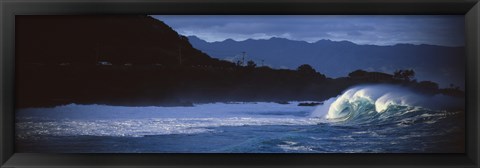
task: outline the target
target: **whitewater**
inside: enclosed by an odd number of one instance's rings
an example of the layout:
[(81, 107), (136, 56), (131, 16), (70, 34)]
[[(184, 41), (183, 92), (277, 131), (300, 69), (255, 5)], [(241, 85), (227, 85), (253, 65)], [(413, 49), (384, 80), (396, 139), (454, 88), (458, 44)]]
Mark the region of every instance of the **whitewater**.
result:
[(443, 95), (429, 95), (419, 94), (401, 86), (385, 85), (364, 85), (350, 88), (338, 96), (329, 99), (317, 106), (298, 106), (299, 102), (291, 102), (284, 104), (269, 102), (238, 102), (199, 104), (189, 107), (132, 107), (101, 105), (86, 105), (72, 104), (48, 108), (28, 108), (16, 110), (16, 149), (20, 152), (87, 153), (234, 153), (413, 153), (462, 153), (464, 149), (464, 100)]

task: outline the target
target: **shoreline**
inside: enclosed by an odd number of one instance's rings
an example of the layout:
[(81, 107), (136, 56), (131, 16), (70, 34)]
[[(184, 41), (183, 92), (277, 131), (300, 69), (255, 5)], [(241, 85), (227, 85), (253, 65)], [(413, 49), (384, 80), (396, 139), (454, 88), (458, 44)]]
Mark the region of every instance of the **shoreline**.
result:
[(132, 103), (126, 104), (104, 103), (78, 103), (74, 102), (58, 104), (46, 106), (31, 106), (16, 108), (18, 110), (26, 109), (31, 108), (52, 108), (60, 106), (75, 105), (103, 105), (107, 106), (128, 107), (195, 107), (196, 105), (213, 104), (219, 103), (228, 104), (246, 104), (269, 103), (274, 103), (280, 105), (289, 105), (294, 104), (297, 106), (313, 106), (322, 105), (325, 100), (321, 101), (307, 100), (293, 100), (289, 101), (235, 101), (226, 101), (204, 102), (183, 102), (173, 103), (171, 102), (163, 104), (162, 103), (158, 104), (154, 104), (136, 103), (138, 104)]

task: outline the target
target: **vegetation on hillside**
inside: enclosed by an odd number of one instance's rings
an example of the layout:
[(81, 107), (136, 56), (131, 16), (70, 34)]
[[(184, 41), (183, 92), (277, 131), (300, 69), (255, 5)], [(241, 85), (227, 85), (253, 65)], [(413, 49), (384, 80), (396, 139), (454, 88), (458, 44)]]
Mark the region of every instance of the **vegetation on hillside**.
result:
[(268, 101), (277, 102), (310, 100), (321, 101), (336, 96), (349, 87), (360, 84), (387, 83), (403, 85), (427, 94), (444, 94), (456, 96), (464, 96), (464, 92), (457, 87), (440, 89), (436, 83), (429, 81), (414, 81), (415, 74), (414, 70), (400, 70), (392, 74), (359, 70), (350, 73), (348, 77), (332, 79), (317, 71), (308, 64), (300, 65), (296, 70), (282, 69), (275, 69), (265, 66), (259, 66), (253, 61), (233, 63), (212, 58), (191, 46), (186, 37), (180, 35), (164, 23), (147, 16), (22, 16), (17, 18), (17, 27), (16, 98), (17, 107), (40, 107), (74, 103), (81, 104), (104, 104), (130, 106), (183, 106), (198, 103), (238, 101)]

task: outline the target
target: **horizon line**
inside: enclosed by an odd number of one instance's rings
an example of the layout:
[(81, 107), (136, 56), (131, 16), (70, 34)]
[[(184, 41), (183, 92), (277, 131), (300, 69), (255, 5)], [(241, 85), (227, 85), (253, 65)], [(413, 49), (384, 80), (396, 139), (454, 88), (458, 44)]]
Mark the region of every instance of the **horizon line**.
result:
[(219, 43), (229, 41), (229, 40), (237, 42), (244, 42), (249, 40), (253, 40), (257, 41), (261, 40), (282, 39), (298, 42), (304, 42), (310, 44), (314, 44), (322, 41), (339, 42), (346, 42), (351, 43), (356, 45), (367, 46), (387, 46), (408, 45), (418, 46), (427, 45), (431, 46), (448, 47), (454, 48), (461, 47), (465, 47), (465, 45), (450, 46), (446, 45), (433, 44), (419, 43), (421, 44), (407, 43), (399, 43), (382, 45), (376, 44), (371, 44), (365, 43), (365, 44), (353, 42), (354, 41), (344, 40), (343, 40), (321, 39), (313, 42), (311, 42), (303, 40), (284, 38), (286, 37), (280, 37), (274, 36), (267, 38), (260, 38), (256, 39), (252, 38), (248, 38), (243, 40), (237, 40), (232, 38), (228, 38), (223, 40), (213, 41), (208, 41), (195, 35), (188, 35), (180, 34), (179, 32), (179, 34), (188, 38), (193, 37), (197, 38), (208, 43)]

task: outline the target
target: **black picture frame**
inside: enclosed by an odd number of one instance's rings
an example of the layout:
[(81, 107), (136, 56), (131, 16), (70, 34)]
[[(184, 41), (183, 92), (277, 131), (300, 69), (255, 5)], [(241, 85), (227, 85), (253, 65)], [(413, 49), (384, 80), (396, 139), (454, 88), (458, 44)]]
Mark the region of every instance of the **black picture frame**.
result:
[[(477, 0), (328, 0), (179, 0), (65, 0), (61, 1), (55, 0), (0, 0), (1, 35), (0, 45), (1, 56), (0, 81), (1, 94), (0, 101), (0, 150), (0, 161), (1, 167), (145, 167), (456, 167), (469, 168), (479, 167), (479, 137), (480, 119), (478, 113), (478, 107), (480, 103), (478, 81), (480, 37), (480, 5)], [(467, 60), (466, 69), (466, 93), (467, 99), (466, 122), (466, 154), (460, 154), (53, 154), (15, 153), (14, 144), (14, 128), (15, 46), (15, 15), (21, 15), (80, 15), (115, 14), (129, 15), (134, 14), (257, 14), (286, 14), (290, 15), (307, 14), (394, 14), (411, 15), (415, 14), (442, 15), (465, 15)]]

